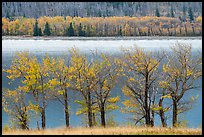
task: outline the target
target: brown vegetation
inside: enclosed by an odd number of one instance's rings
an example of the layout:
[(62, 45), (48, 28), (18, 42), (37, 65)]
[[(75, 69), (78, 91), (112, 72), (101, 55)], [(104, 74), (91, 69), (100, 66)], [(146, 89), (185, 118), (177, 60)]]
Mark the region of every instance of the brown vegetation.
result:
[(138, 127), (111, 127), (107, 128), (72, 128), (68, 129), (64, 128), (48, 129), (44, 130), (15, 130), (3, 131), (2, 135), (201, 135), (202, 133), (202, 129), (198, 129), (180, 128), (166, 128), (156, 127), (152, 128)]

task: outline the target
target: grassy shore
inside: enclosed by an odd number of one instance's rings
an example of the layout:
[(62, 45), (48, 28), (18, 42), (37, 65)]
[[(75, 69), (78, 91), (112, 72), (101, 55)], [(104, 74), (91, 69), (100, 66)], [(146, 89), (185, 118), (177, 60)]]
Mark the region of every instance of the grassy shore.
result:
[(3, 129), (2, 134), (5, 135), (201, 135), (202, 133), (202, 129), (200, 128), (196, 129), (184, 128), (169, 128), (153, 127), (155, 128), (148, 127), (150, 128), (144, 127), (115, 127), (101, 128), (95, 127), (97, 128), (83, 128), (85, 127), (79, 128), (80, 127), (76, 128), (70, 128), (68, 129), (64, 128), (60, 128), (41, 130), (33, 130), (35, 129), (29, 130), (12, 130), (4, 131)]

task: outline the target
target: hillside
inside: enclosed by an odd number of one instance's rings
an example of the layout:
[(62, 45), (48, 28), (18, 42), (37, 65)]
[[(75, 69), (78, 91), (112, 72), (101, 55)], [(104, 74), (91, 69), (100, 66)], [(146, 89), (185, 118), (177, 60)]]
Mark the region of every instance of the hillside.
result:
[(72, 16), (89, 17), (94, 17), (121, 16), (132, 16), (136, 17), (141, 16), (155, 16), (156, 12), (156, 10), (159, 12), (160, 16), (167, 16), (184, 17), (188, 15), (188, 11), (190, 7), (195, 17), (200, 16), (202, 16), (202, 3), (200, 2), (2, 2), (2, 17), (7, 17), (22, 16), (32, 18), (38, 18), (42, 16), (69, 16), (74, 17)]

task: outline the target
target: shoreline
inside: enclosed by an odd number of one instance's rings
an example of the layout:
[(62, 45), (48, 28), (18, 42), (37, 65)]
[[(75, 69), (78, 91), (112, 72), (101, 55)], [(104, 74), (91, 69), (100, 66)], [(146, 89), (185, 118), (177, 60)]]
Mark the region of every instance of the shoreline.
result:
[(63, 128), (65, 127), (57, 128), (48, 128), (44, 130), (31, 129), (29, 130), (19, 130), (21, 129), (14, 130), (10, 129), (4, 130), (2, 131), (2, 135), (201, 135), (202, 133), (202, 129), (200, 128), (191, 129), (191, 128), (168, 128), (160, 127), (150, 127), (124, 126), (117, 126), (115, 127), (108, 127), (104, 128), (100, 127), (86, 128), (87, 127), (68, 128)]
[(173, 36), (150, 36), (134, 37), (70, 37), (54, 36), (44, 37), (40, 36), (42, 37), (25, 36), (2, 36), (2, 40), (161, 40), (165, 39), (166, 40), (176, 39), (181, 40), (179, 39), (188, 40), (190, 39), (195, 40), (202, 40), (202, 36), (198, 36), (186, 37), (181, 36), (177, 37)]

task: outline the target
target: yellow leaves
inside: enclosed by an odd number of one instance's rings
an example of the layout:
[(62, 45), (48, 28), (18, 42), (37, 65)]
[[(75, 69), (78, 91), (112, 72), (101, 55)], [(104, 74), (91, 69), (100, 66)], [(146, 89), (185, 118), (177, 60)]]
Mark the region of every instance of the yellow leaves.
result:
[(169, 94), (165, 95), (160, 97), (163, 98), (167, 98), (171, 99), (173, 97)]
[(151, 109), (154, 111), (157, 111), (162, 110), (162, 107), (160, 106), (155, 106)]
[(189, 68), (186, 73), (188, 73), (185, 75), (190, 76), (193, 74), (193, 70), (189, 70)]
[(118, 106), (114, 105), (106, 105), (106, 108), (104, 109), (109, 110), (114, 110), (118, 109)]
[(61, 95), (63, 95), (65, 91), (63, 90), (58, 90), (57, 92)]
[(166, 64), (164, 64), (162, 68), (163, 72), (167, 72), (169, 68), (168, 68)]
[(70, 87), (72, 85), (69, 83), (64, 84), (67, 86), (65, 87)]
[(127, 86), (125, 86), (122, 88), (122, 92), (123, 92), (125, 96), (132, 96), (132, 93)]
[(52, 85), (50, 86), (55, 86), (59, 84), (59, 83), (55, 77), (54, 79), (50, 80), (49, 79), (49, 83)]
[(162, 88), (166, 88), (170, 86), (170, 84), (166, 81), (161, 81), (160, 83), (159, 81), (159, 86)]
[(5, 76), (9, 79), (14, 80), (14, 76), (12, 75), (8, 76)]
[(40, 111), (40, 107), (39, 104), (34, 104), (30, 102), (32, 101), (29, 101), (29, 106), (27, 107), (31, 110), (36, 111), (34, 112), (39, 112)]
[(130, 77), (129, 80), (130, 82), (134, 82), (136, 80), (132, 77)]
[(200, 23), (202, 23), (202, 16), (198, 16), (195, 20)]
[(128, 108), (137, 108), (138, 106), (138, 105), (134, 103), (136, 102), (133, 102), (130, 100), (126, 100), (122, 102), (123, 105)]
[(9, 69), (5, 72), (10, 73), (12, 73), (12, 71), (13, 70)]
[(106, 101), (110, 103), (115, 103), (119, 101), (120, 99), (120, 97), (118, 96), (110, 98)]

